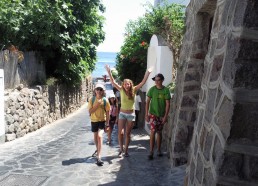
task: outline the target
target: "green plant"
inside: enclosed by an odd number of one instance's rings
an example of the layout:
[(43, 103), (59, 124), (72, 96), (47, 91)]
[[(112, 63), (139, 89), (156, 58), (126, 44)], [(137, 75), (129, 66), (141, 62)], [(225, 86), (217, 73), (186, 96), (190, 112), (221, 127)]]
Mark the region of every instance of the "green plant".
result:
[(19, 50), (26, 51), (37, 51), (40, 55), (41, 59), (46, 63), (46, 67), (47, 75), (55, 77), (70, 85), (78, 84), (84, 76), (95, 68), (96, 56), (96, 48), (104, 39), (104, 33), (103, 29), (104, 17), (99, 13), (104, 12), (105, 9), (100, 0), (90, 0), (92, 1), (78, 0), (74, 1), (70, 0), (58, 0), (53, 1), (39, 0), (16, 0), (12, 1), (8, 0), (0, 0), (0, 40), (6, 47), (12, 44), (19, 47)]
[(172, 92), (174, 94), (176, 86), (176, 83), (175, 82), (171, 82), (168, 86), (167, 84), (167, 88), (169, 88), (171, 94)]
[(153, 34), (160, 35), (164, 38), (173, 53), (174, 60), (173, 65), (174, 71), (171, 73), (175, 74), (172, 76), (175, 77), (176, 70), (178, 67), (179, 55), (182, 42), (184, 27), (185, 27), (184, 20), (184, 10), (185, 6), (176, 4), (173, 4), (155, 7), (149, 4), (148, 5), (148, 9), (146, 9), (146, 14), (135, 21), (129, 21), (126, 26), (125, 31), (125, 40), (123, 45), (120, 51), (117, 55), (116, 60), (117, 62), (116, 67), (118, 71), (120, 78), (123, 79), (128, 78), (132, 80), (136, 83), (139, 83), (144, 75), (146, 69), (147, 63), (147, 53), (149, 45), (148, 44)]
[(166, 41), (168, 46), (172, 52), (173, 56), (173, 70), (172, 74), (173, 76), (173, 80), (175, 80), (176, 73), (177, 69), (179, 66), (179, 61), (180, 53), (185, 27), (185, 6), (183, 5), (177, 4), (171, 3), (173, 4), (164, 3), (166, 4), (162, 6), (152, 7), (154, 6), (149, 6), (150, 8), (147, 14), (147, 18), (150, 23), (152, 26), (152, 30), (154, 34), (158, 34), (162, 36)]
[(116, 79), (117, 77), (118, 79), (118, 71), (115, 69), (111, 69), (112, 76)]
[(139, 83), (144, 75), (146, 69), (147, 63), (147, 57), (148, 41), (151, 39), (152, 35), (149, 24), (146, 19), (145, 17), (140, 17), (142, 18), (139, 18), (135, 21), (130, 21), (127, 23), (126, 30), (124, 45), (122, 46), (120, 51), (117, 56), (116, 61), (117, 61), (116, 68), (118, 72), (121, 79), (129, 78), (130, 79), (135, 83)]
[(49, 77), (46, 81), (46, 85), (51, 86), (55, 85), (58, 81), (59, 80), (53, 77)]

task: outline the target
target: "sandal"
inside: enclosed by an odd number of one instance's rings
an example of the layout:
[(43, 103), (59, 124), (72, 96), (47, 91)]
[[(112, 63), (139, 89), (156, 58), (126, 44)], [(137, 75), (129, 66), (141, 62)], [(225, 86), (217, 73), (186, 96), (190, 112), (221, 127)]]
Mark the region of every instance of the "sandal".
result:
[(97, 153), (97, 149), (92, 155), (92, 157), (96, 157)]
[(119, 151), (118, 156), (120, 158), (122, 158), (122, 155), (123, 151)]
[(127, 152), (123, 155), (126, 157), (129, 157), (129, 154)]
[(153, 154), (149, 154), (151, 155), (148, 155), (148, 159), (151, 160), (153, 160)]
[(160, 151), (158, 154), (159, 157), (162, 157), (163, 155), (162, 151), (161, 153)]
[(102, 161), (100, 160), (102, 159), (97, 159), (96, 165), (97, 164), (99, 166), (103, 166), (104, 162)]

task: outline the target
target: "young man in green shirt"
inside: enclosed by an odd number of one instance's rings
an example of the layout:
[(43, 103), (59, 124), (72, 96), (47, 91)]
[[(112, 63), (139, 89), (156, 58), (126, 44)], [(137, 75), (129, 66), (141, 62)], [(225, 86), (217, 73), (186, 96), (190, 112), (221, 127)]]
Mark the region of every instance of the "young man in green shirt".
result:
[(147, 93), (146, 110), (145, 120), (150, 123), (151, 128), (150, 141), (150, 153), (148, 157), (151, 161), (153, 158), (154, 150), (155, 138), (156, 133), (157, 135), (157, 142), (158, 156), (162, 156), (163, 155), (161, 151), (162, 134), (162, 130), (164, 125), (167, 121), (168, 116), (170, 107), (170, 101), (171, 97), (170, 92), (168, 88), (162, 85), (162, 84), (164, 80), (164, 76), (160, 73), (151, 79), (155, 82), (155, 86), (151, 87)]

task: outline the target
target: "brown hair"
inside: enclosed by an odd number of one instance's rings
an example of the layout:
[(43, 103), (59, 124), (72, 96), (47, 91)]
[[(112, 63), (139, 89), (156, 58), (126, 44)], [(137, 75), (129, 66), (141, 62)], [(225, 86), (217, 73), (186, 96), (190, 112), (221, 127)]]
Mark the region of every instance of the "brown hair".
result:
[[(122, 88), (128, 97), (130, 99), (134, 99), (135, 93), (133, 87), (134, 87), (133, 82), (129, 79), (124, 79), (124, 81), (122, 83)], [(124, 90), (124, 84), (127, 82), (129, 82), (130, 86), (129, 92), (126, 92), (125, 88)]]

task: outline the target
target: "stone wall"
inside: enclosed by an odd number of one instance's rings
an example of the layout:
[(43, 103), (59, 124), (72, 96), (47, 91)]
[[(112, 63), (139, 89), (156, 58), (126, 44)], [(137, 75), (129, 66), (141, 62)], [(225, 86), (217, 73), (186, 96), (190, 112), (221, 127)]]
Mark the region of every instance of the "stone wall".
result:
[(165, 132), (169, 133), (166, 142), (167, 147), (170, 151), (171, 163), (174, 166), (188, 163), (187, 174), (185, 181), (186, 185), (258, 185), (258, 116), (258, 85), (257, 81), (258, 67), (258, 1), (254, 0), (192, 0), (187, 9), (187, 26), (180, 59), (180, 65), (177, 78), (177, 88), (173, 102), (170, 117), (170, 124)]
[(45, 86), (37, 86), (33, 88), (29, 88), (25, 87), (21, 84), (13, 90), (5, 90), (4, 100), (5, 104), (5, 109), (6, 137), (6, 141), (10, 141), (23, 136), (30, 132), (34, 131), (46, 125), (50, 124), (54, 121), (64, 117), (78, 109), (81, 105), (85, 103), (92, 94), (92, 82), (90, 79), (86, 79), (81, 86), (72, 88), (63, 85)]

